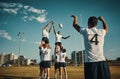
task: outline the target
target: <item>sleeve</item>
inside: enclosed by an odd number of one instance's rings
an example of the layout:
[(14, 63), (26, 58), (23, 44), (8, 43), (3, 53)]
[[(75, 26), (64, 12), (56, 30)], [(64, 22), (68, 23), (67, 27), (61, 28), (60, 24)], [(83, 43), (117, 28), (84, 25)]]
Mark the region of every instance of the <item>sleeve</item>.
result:
[(56, 38), (58, 35), (56, 32), (55, 34)]
[(106, 31), (104, 29), (100, 29), (102, 35), (105, 36), (106, 35)]
[(85, 29), (87, 28), (81, 27), (80, 28), (79, 34), (80, 32), (80, 34), (84, 34), (85, 33)]

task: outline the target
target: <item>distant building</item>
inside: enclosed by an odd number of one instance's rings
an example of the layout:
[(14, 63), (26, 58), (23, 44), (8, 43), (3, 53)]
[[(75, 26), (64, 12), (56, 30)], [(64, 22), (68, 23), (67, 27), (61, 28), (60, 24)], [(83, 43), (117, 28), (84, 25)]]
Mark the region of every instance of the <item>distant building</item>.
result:
[(80, 64), (78, 65), (84, 64), (85, 55), (85, 51), (78, 51), (77, 54), (77, 64)]
[(19, 65), (25, 65), (25, 56), (21, 55), (18, 57)]
[(84, 62), (84, 55), (85, 51), (73, 51), (71, 54), (71, 58), (74, 63), (74, 65), (82, 65)]
[(31, 59), (26, 59), (25, 61), (25, 65), (30, 65), (31, 63)]
[(1, 53), (0, 58), (0, 66), (2, 66), (5, 62), (5, 54), (3, 53)]
[(19, 57), (13, 53), (7, 54), (1, 53), (0, 56), (0, 66), (4, 66), (15, 65), (30, 65), (31, 63), (36, 63), (35, 59), (34, 62), (30, 62), (32, 61), (30, 59), (26, 59), (25, 56), (21, 55)]
[(71, 54), (71, 58), (75, 65), (77, 65), (77, 58), (76, 54), (77, 56), (77, 51), (73, 51)]
[(7, 54), (1, 53), (0, 58), (0, 64), (1, 66), (5, 64), (13, 64), (15, 59), (17, 59), (17, 56), (13, 54), (15, 53), (13, 53)]

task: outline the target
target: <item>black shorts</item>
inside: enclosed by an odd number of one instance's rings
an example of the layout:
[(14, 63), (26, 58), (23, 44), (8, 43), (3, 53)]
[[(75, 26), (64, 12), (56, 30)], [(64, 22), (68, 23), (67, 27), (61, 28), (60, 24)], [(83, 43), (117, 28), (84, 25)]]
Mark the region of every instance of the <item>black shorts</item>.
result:
[(50, 61), (44, 61), (44, 68), (50, 68), (51, 64), (50, 66)]
[(41, 61), (39, 64), (41, 69), (42, 68), (44, 67), (44, 61)]
[(60, 42), (56, 42), (55, 45), (57, 45), (61, 46), (62, 43)]
[(54, 69), (59, 69), (60, 68), (59, 63), (60, 62), (55, 62), (54, 67), (56, 68)]
[(43, 41), (46, 43), (44, 44), (48, 44), (49, 43), (49, 39), (47, 37), (43, 37), (42, 40)]
[(101, 61), (99, 62), (92, 62), (84, 63), (84, 69), (85, 79), (110, 79), (110, 74), (109, 67), (106, 61)]
[(64, 62), (60, 62), (59, 65), (61, 67), (66, 67), (66, 63)]

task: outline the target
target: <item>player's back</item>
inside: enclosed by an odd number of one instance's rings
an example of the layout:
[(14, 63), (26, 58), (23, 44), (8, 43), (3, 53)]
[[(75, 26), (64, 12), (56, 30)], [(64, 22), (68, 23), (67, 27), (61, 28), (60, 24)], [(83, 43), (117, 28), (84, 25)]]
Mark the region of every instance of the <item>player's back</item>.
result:
[(103, 61), (105, 60), (105, 58), (103, 54), (103, 49), (104, 41), (104, 37), (106, 33), (107, 32), (103, 29), (98, 29), (95, 27), (90, 29), (88, 28), (87, 28), (81, 31), (84, 31), (82, 32), (84, 37), (85, 46), (86, 54), (86, 62), (90, 62)]

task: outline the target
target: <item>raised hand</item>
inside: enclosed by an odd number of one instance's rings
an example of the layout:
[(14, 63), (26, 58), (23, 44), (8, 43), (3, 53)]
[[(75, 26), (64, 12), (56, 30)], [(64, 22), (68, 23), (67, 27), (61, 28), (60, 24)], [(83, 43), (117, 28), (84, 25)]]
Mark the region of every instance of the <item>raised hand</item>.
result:
[(97, 18), (101, 21), (104, 21), (104, 18), (101, 16)]
[(75, 18), (76, 16), (75, 15), (71, 15), (71, 17)]

